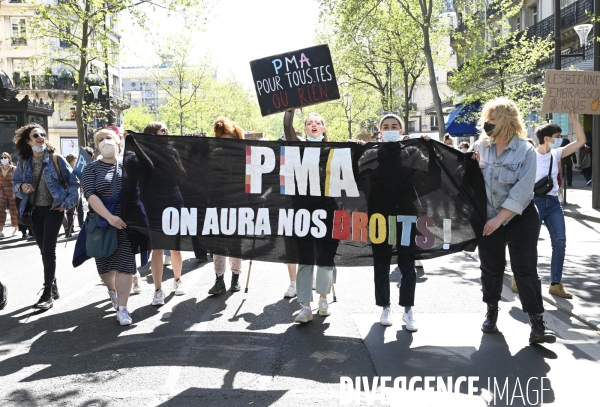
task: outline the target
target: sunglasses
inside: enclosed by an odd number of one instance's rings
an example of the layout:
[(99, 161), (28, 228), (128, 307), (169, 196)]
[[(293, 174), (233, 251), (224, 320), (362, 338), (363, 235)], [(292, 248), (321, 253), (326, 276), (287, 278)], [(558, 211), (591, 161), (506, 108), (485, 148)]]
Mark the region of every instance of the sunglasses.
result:
[(35, 133), (37, 134), (32, 134), (33, 138), (36, 139), (40, 137), (44, 138), (45, 139), (47, 137), (45, 133)]

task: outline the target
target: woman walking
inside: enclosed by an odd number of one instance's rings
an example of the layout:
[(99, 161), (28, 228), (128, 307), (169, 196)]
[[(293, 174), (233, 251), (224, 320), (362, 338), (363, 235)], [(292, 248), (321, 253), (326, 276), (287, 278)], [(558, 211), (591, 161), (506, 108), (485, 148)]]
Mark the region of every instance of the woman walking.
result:
[[(243, 129), (230, 120), (224, 117), (218, 117), (213, 124), (213, 128), (215, 137), (223, 139), (244, 139), (244, 133)], [(214, 286), (207, 292), (212, 295), (220, 295), (226, 291), (226, 287), (224, 281), (224, 275), (226, 268), (227, 256), (221, 255), (213, 254), (214, 267), (216, 278)], [(239, 281), (239, 277), (242, 271), (242, 263), (241, 259), (229, 256), (229, 262), (232, 273), (232, 277), (229, 291), (236, 292), (242, 290)]]
[(0, 159), (1, 166), (0, 187), (0, 239), (7, 237), (3, 232), (6, 219), (6, 211), (9, 210), (11, 219), (11, 224), (14, 229), (11, 236), (14, 236), (18, 230), (17, 209), (15, 199), (13, 192), (13, 177), (15, 168), (12, 164), (12, 159), (9, 153), (3, 152)]
[(108, 289), (108, 294), (113, 306), (117, 312), (116, 317), (120, 325), (130, 325), (132, 321), (127, 305), (133, 282), (133, 277), (136, 272), (135, 258), (124, 230), (127, 226), (121, 218), (121, 206), (120, 202), (115, 205), (108, 202), (108, 198), (112, 197), (114, 187), (117, 192), (116, 197), (121, 198), (122, 170), (122, 163), (117, 160), (116, 156), (119, 151), (119, 138), (111, 129), (101, 129), (94, 137), (94, 141), (103, 158), (86, 165), (82, 175), (82, 185), (84, 196), (88, 201), (90, 212), (94, 212), (107, 221), (109, 226), (117, 229), (117, 249), (111, 256), (95, 258), (98, 273)]
[(480, 138), (473, 146), (473, 159), (477, 159), (483, 174), (487, 198), (487, 222), (484, 226), (483, 235), (479, 243), (479, 249), (483, 300), (487, 305), (487, 313), (481, 329), (486, 333), (497, 332), (498, 304), (501, 298), (505, 263), (505, 247), (508, 246), (512, 269), (518, 288), (523, 311), (528, 314), (531, 327), (529, 343), (554, 343), (556, 339), (555, 333), (548, 329), (543, 319), (544, 310), (541, 293), (541, 284), (537, 271), (537, 250), (539, 223), (539, 215), (533, 200), (536, 169), (536, 155), (534, 147), (528, 142), (524, 124), (515, 102), (505, 98), (497, 98), (489, 101), (483, 106), (479, 126), (483, 131)]
[[(319, 294), (318, 311), (319, 316), (329, 316), (330, 314), (327, 297), (331, 290), (336, 277), (336, 270), (333, 263), (338, 243), (334, 241), (325, 241), (317, 243), (313, 241), (304, 241), (298, 238), (298, 249), (300, 256), (296, 278), (296, 284), (297, 300), (301, 307), (299, 314), (295, 317), (295, 322), (305, 323), (313, 319), (311, 304), (313, 297), (312, 291), (315, 260), (323, 264), (331, 264), (324, 266), (317, 266), (315, 291)], [(309, 144), (315, 142), (328, 141), (326, 131), (325, 121), (322, 116), (316, 113), (309, 113), (305, 120), (305, 128), (306, 140)], [(328, 212), (328, 216), (332, 216), (336, 204), (334, 198), (323, 198), (319, 205)], [(314, 206), (314, 198), (310, 198), (305, 202), (302, 196), (297, 196), (294, 202), (294, 206), (309, 209), (312, 203)], [(310, 264), (303, 264), (303, 259), (310, 260)]]
[(568, 116), (573, 124), (576, 135), (576, 141), (569, 143), (565, 147), (561, 147), (564, 140), (561, 135), (562, 129), (558, 125), (551, 123), (540, 126), (535, 132), (539, 142), (539, 147), (536, 153), (536, 182), (547, 177), (550, 172), (553, 183), (552, 189), (544, 196), (536, 196), (535, 204), (539, 212), (539, 218), (538, 233), (541, 229), (542, 221), (546, 226), (551, 238), (552, 250), (549, 293), (564, 298), (572, 298), (572, 294), (566, 290), (561, 282), (566, 249), (566, 230), (564, 213), (558, 195), (558, 185), (559, 163), (563, 157), (567, 157), (583, 146), (587, 141), (583, 130), (572, 109)]
[(48, 309), (53, 306), (53, 301), (59, 298), (55, 275), (56, 271), (56, 243), (64, 215), (64, 211), (74, 207), (79, 199), (79, 187), (76, 176), (72, 172), (70, 167), (63, 157), (55, 153), (54, 147), (46, 141), (47, 136), (44, 128), (37, 124), (29, 124), (18, 129), (14, 138), (15, 145), (19, 159), (13, 177), (13, 194), (21, 200), (18, 210), (20, 214), (32, 211), (32, 229), (37, 244), (40, 249), (44, 271), (44, 287), (42, 295), (33, 308)]

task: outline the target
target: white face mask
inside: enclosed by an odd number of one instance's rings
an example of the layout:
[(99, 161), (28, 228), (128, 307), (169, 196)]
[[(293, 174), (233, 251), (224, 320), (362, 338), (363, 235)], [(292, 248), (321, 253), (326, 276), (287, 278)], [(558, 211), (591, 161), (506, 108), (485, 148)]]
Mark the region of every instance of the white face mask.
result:
[(9, 159), (5, 158), (2, 158), (0, 161), (2, 164), (3, 165), (8, 165), (9, 163)]
[(314, 142), (319, 142), (323, 140), (324, 139), (324, 135), (322, 133), (319, 137), (315, 138), (311, 137), (312, 136), (307, 135), (307, 141)]
[(384, 142), (392, 142), (399, 141), (400, 139), (400, 132), (397, 130), (392, 130), (390, 131), (382, 131), (382, 138)]
[(115, 156), (116, 154), (116, 144), (114, 140), (115, 139), (109, 138), (111, 139), (106, 139), (102, 140), (99, 144), (99, 150), (103, 157), (107, 158), (111, 158)]

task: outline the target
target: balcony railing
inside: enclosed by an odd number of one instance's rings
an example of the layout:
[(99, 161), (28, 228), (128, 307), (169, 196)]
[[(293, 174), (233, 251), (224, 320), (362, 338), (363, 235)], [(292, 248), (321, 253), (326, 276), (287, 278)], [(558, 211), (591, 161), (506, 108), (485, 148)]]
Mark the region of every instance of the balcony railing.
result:
[(121, 107), (127, 108), (131, 107), (131, 93), (129, 92), (123, 92), (122, 90), (114, 89), (110, 89), (110, 92), (111, 102), (116, 104), (121, 105)]
[(11, 37), (11, 45), (14, 46), (27, 45), (27, 39), (23, 37)]
[[(593, 10), (593, 0), (578, 0), (578, 1), (567, 6), (561, 9), (561, 17), (560, 22), (561, 30), (563, 30), (590, 18), (590, 15), (586, 13), (586, 10), (590, 11)], [(545, 38), (554, 32), (554, 14), (527, 28), (527, 35), (529, 39), (535, 36), (542, 38)]]
[[(593, 59), (593, 40), (589, 40), (583, 47), (579, 46), (576, 46), (562, 50), (561, 53), (563, 56), (561, 59), (561, 68), (566, 68), (570, 66), (578, 63), (583, 60), (581, 56), (567, 56), (570, 54), (574, 54), (581, 53), (585, 52), (585, 59), (589, 61)], [(543, 60), (540, 60), (537, 64), (537, 68), (548, 69), (554, 69), (554, 56)]]

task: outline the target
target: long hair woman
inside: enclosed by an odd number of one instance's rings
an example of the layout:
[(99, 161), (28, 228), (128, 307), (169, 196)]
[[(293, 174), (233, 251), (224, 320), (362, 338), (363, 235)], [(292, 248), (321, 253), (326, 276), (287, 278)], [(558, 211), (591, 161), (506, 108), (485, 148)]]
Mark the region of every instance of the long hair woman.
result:
[(13, 191), (13, 185), (12, 181), (15, 168), (12, 164), (12, 159), (9, 153), (3, 152), (0, 159), (1, 166), (0, 177), (0, 239), (7, 236), (3, 233), (6, 219), (6, 211), (9, 210), (11, 218), (11, 225), (14, 229), (11, 236), (13, 236), (17, 233), (18, 229), (17, 211), (15, 199)]
[(103, 129), (95, 134), (94, 142), (103, 157), (98, 160), (90, 163), (85, 166), (82, 176), (82, 186), (84, 195), (88, 202), (90, 209), (108, 222), (109, 226), (117, 229), (117, 249), (111, 256), (95, 258), (98, 273), (108, 289), (108, 293), (113, 306), (117, 312), (116, 317), (120, 325), (130, 325), (132, 321), (127, 305), (136, 269), (134, 255), (124, 230), (127, 226), (121, 218), (121, 204), (107, 201), (111, 198), (113, 187), (117, 192), (117, 197), (121, 197), (122, 171), (122, 162), (118, 161), (116, 157), (119, 152), (119, 145), (120, 139), (113, 130)]
[(518, 288), (523, 311), (528, 313), (531, 327), (530, 343), (556, 342), (556, 334), (547, 328), (543, 318), (544, 309), (541, 293), (541, 284), (537, 270), (537, 251), (539, 220), (539, 215), (533, 200), (533, 194), (536, 172), (536, 153), (534, 147), (528, 142), (524, 124), (515, 102), (505, 98), (496, 98), (487, 102), (483, 107), (478, 126), (482, 131), (480, 138), (473, 146), (474, 153), (473, 158), (478, 160), (485, 181), (487, 200), (487, 219), (479, 245), (479, 250), (483, 299), (487, 306), (486, 318), (482, 326), (482, 331), (486, 333), (497, 332), (498, 304), (501, 298), (504, 270), (506, 262), (504, 247), (508, 246), (512, 269)]
[(14, 138), (15, 145), (19, 159), (13, 177), (13, 194), (21, 200), (18, 210), (21, 215), (33, 208), (32, 217), (32, 230), (37, 244), (40, 249), (44, 271), (44, 286), (42, 295), (34, 307), (41, 309), (50, 309), (53, 305), (53, 301), (59, 298), (56, 280), (56, 243), (64, 215), (64, 211), (74, 207), (79, 199), (79, 189), (77, 178), (64, 158), (56, 153), (54, 148), (47, 140), (46, 130), (38, 124), (29, 124), (18, 129)]
[[(215, 137), (223, 139), (244, 139), (244, 133), (243, 129), (230, 119), (223, 117), (218, 117), (213, 124), (213, 128)], [(227, 256), (221, 255), (213, 254), (214, 267), (216, 278), (214, 286), (207, 292), (212, 295), (219, 295), (225, 292), (226, 288), (224, 280), (224, 275), (226, 268)], [(229, 291), (235, 292), (240, 291), (239, 277), (242, 271), (242, 263), (241, 259), (229, 256), (229, 262), (232, 273), (232, 277)]]
[[(296, 279), (297, 302), (302, 306), (299, 314), (295, 317), (295, 322), (305, 323), (313, 319), (311, 304), (313, 297), (312, 291), (314, 268), (314, 261), (319, 259), (321, 263), (332, 263), (327, 266), (316, 266), (316, 291), (319, 295), (318, 312), (320, 316), (330, 316), (327, 296), (331, 291), (336, 275), (335, 267), (333, 261), (337, 247), (337, 242), (330, 242), (324, 241), (317, 244), (313, 241), (305, 242), (299, 238), (298, 246), (300, 257)], [(305, 120), (305, 130), (307, 143), (328, 141), (324, 117), (316, 113), (310, 113)], [(331, 198), (324, 198), (321, 207), (332, 213), (335, 209), (335, 200)], [(294, 206), (307, 207), (302, 205), (303, 197), (299, 196), (294, 201)], [(302, 257), (312, 261), (308, 264), (303, 264)], [(306, 205), (310, 205), (309, 200)]]

